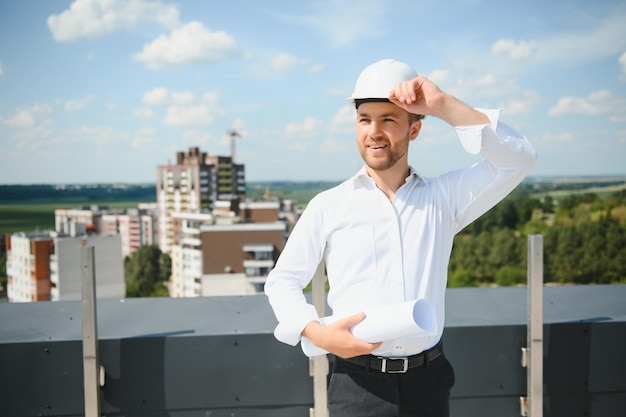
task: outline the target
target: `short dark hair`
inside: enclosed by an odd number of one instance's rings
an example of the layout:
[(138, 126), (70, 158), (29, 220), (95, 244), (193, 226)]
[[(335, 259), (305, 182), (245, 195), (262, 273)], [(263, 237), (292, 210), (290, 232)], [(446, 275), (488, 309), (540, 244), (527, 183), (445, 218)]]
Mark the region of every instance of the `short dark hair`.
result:
[(412, 113), (409, 113), (409, 124), (411, 124), (417, 121), (423, 120), (425, 117), (425, 115), (421, 115)]
[[(384, 98), (367, 98), (363, 99), (355, 99), (354, 101), (355, 107), (358, 111), (358, 107), (362, 104), (366, 102), (383, 102), (390, 103), (392, 102), (388, 99)], [(417, 121), (424, 119), (426, 117), (423, 115), (409, 113), (409, 124), (412, 124)]]

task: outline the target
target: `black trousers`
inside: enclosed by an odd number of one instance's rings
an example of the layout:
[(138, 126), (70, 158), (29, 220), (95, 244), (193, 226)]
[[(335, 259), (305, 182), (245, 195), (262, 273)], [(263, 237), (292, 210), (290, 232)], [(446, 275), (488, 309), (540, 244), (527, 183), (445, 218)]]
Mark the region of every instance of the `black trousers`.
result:
[(413, 368), (402, 374), (390, 374), (368, 369), (335, 357), (335, 363), (328, 389), (328, 404), (330, 417), (442, 417), (449, 417), (449, 407), (450, 391), (456, 381), (453, 368), (444, 353), (424, 366)]

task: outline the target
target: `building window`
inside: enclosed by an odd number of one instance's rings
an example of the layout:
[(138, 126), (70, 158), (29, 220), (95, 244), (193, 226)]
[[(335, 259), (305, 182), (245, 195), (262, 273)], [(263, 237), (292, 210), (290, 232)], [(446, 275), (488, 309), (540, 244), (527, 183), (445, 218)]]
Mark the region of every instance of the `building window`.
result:
[(272, 253), (270, 252), (254, 252), (255, 258), (255, 260), (268, 260), (272, 259)]

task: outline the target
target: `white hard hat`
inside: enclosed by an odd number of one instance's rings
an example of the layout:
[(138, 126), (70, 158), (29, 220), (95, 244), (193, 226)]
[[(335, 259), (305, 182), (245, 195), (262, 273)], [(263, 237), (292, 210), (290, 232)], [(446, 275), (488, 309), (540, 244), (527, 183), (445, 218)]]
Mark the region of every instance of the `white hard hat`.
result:
[(383, 59), (365, 68), (358, 77), (352, 96), (345, 99), (354, 104), (355, 100), (380, 99), (387, 99), (389, 94), (396, 86), (400, 82), (407, 81), (418, 76), (417, 72), (407, 64), (391, 59)]

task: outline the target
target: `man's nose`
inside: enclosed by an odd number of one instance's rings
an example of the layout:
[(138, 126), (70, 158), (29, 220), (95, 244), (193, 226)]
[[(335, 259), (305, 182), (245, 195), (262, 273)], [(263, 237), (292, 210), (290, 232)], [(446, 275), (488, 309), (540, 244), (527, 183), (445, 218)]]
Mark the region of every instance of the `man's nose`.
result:
[(369, 128), (369, 133), (368, 131), (369, 136), (373, 138), (377, 138), (382, 136), (382, 131), (381, 126), (380, 124), (375, 122), (371, 122)]

